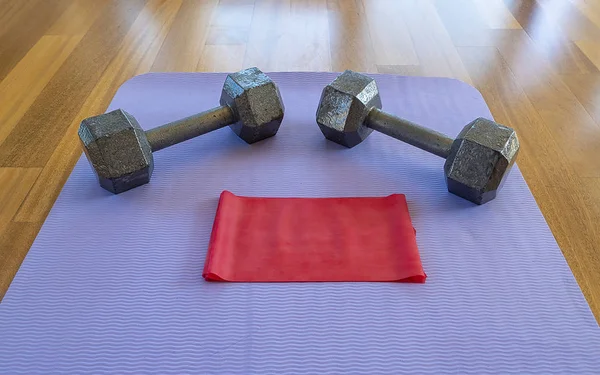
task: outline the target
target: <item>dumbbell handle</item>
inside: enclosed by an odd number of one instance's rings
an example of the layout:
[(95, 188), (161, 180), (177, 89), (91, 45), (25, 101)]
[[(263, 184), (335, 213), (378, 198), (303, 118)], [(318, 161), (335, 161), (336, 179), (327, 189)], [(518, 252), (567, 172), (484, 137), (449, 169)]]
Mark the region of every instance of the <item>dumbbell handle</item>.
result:
[(370, 128), (378, 131), (399, 140), (441, 157), (445, 159), (449, 156), (453, 140), (446, 135), (424, 127), (412, 122), (387, 113), (377, 108), (373, 108), (369, 113), (364, 123)]
[(153, 152), (190, 139), (234, 123), (236, 119), (232, 109), (228, 106), (220, 106), (201, 113), (168, 123), (145, 132), (148, 141)]

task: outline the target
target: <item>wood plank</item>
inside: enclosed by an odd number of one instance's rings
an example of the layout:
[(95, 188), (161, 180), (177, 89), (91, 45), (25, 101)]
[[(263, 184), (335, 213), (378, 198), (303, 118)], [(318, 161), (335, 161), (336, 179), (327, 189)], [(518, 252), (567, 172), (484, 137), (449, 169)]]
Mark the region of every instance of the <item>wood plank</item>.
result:
[(254, 0), (220, 0), (217, 5), (210, 22), (210, 26), (242, 29), (248, 31), (252, 22), (252, 17), (254, 9)]
[[(435, 7), (429, 1), (409, 0), (402, 0), (397, 3), (404, 22), (407, 26), (417, 54), (419, 61), (420, 70), (423, 76), (433, 76), (455, 78), (459, 79), (470, 84), (470, 79), (453, 43), (436, 11)], [(429, 27), (423, 28), (424, 23)]]
[[(556, 72), (563, 74), (580, 74), (597, 73), (598, 69), (573, 41), (566, 37), (561, 30), (547, 15), (542, 7), (534, 1), (524, 0), (504, 0), (504, 4), (526, 32), (517, 29), (509, 30), (490, 30), (474, 7), (472, 0), (435, 0), (436, 7), (453, 41), (456, 46), (494, 46), (505, 45), (515, 50), (523, 49), (529, 53), (536, 51), (545, 59)], [(527, 39), (529, 43), (522, 43)]]
[(224, 45), (207, 45), (204, 49), (196, 70), (204, 72), (232, 72), (240, 70), (244, 68), (243, 64), (246, 48), (245, 44), (236, 45), (234, 44), (226, 44)]
[(5, 0), (0, 1), (0, 9), (2, 9), (2, 12), (0, 12), (0, 35), (5, 34), (9, 30), (16, 24), (20, 22), (23, 17), (34, 8), (38, 0), (27, 0), (19, 1)]
[(0, 233), (0, 301), (2, 300), (11, 282), (25, 257), (42, 224), (34, 223), (19, 223), (11, 222), (4, 232)]
[(600, 178), (581, 178), (582, 188), (582, 192), (584, 192), (584, 197), (585, 201), (589, 203), (589, 210), (591, 214), (592, 223), (600, 223)]
[(406, 25), (403, 20), (402, 11), (396, 0), (363, 0), (365, 12), (365, 16), (368, 24), (375, 54), (375, 62), (379, 65), (416, 65), (420, 63), (412, 41), (411, 36)]
[[(523, 38), (518, 43), (499, 45), (498, 49), (521, 86), (551, 132), (559, 147), (569, 162), (569, 168), (581, 177), (600, 177), (600, 160), (590, 157), (596, 150), (600, 149), (600, 129), (596, 123), (568, 87), (555, 72), (545, 57), (541, 55), (529, 38)], [(576, 128), (571, 127), (573, 123), (579, 124)]]
[(600, 39), (596, 40), (583, 40), (574, 42), (579, 48), (596, 67), (600, 70)]
[(600, 86), (600, 75), (561, 75), (561, 80), (565, 82), (571, 91), (576, 97), (596, 123), (600, 125), (600, 90), (598, 89)]
[(0, 111), (0, 144), (4, 141), (43, 89), (89, 29), (102, 10), (109, 3), (105, 1), (96, 1), (91, 3), (86, 0), (77, 0), (72, 3), (59, 18), (32, 48), (10, 73), (0, 84), (0, 102), (4, 103)]
[(234, 71), (242, 69), (254, 8), (254, 0), (226, 0), (219, 2), (211, 20), (205, 47), (196, 68), (197, 71), (220, 72)]
[(47, 35), (80, 36), (82, 37), (86, 33), (97, 18), (102, 13), (104, 9), (110, 2), (110, 0), (96, 0), (92, 1), (88, 0), (71, 0), (68, 7), (53, 25), (44, 33)]
[[(425, 76), (454, 77), (454, 75), (444, 52), (443, 42), (439, 41), (436, 37), (434, 28), (430, 27), (424, 30), (422, 26), (425, 22), (432, 27), (436, 21), (437, 11), (422, 6), (428, 2), (410, 0), (398, 2), (401, 18), (406, 25), (413, 42), (415, 51), (418, 57), (418, 64), (420, 73)], [(445, 42), (449, 43), (451, 49), (454, 49), (454, 54), (458, 57), (456, 51), (449, 37)], [(459, 57), (458, 62), (462, 67), (462, 63)]]
[(471, 0), (427, 0), (435, 9), (452, 41), (455, 46), (487, 46), (494, 45), (498, 32), (502, 32), (507, 30), (491, 30), (479, 13), (474, 4)]
[(0, 168), (0, 186), (3, 186), (0, 190), (0, 233), (2, 233), (15, 214), (37, 178), (41, 170), (40, 168)]
[(132, 0), (125, 2), (116, 1), (109, 5), (60, 68), (19, 122), (15, 129), (0, 147), (0, 166), (11, 167), (44, 167), (69, 125), (98, 81), (104, 70), (117, 52), (122, 40), (145, 4), (144, 0)]
[(12, 8), (15, 12), (12, 16), (5, 20), (4, 25), (0, 26), (0, 80), (4, 79), (17, 64), (37, 42), (40, 38), (62, 13), (69, 3), (64, 0), (23, 0), (24, 6), (17, 8)]
[(496, 120), (517, 130), (521, 144), (521, 148), (518, 163), (559, 245), (597, 319), (600, 319), (600, 275), (597, 271), (600, 266), (600, 247), (595, 239), (600, 238), (600, 232), (593, 221), (580, 186), (581, 181), (571, 170), (555, 138), (544, 120), (519, 84), (519, 78), (513, 75), (509, 66), (498, 51), (492, 47), (460, 47), (459, 52), (476, 86), (483, 94)]
[(276, 65), (274, 70), (309, 71), (331, 71), (331, 64), (329, 48), (327, 5), (326, 0), (291, 0), (289, 10), (284, 15), (281, 26), (284, 33), (276, 40), (276, 48), (279, 52), (276, 57)]
[(333, 71), (343, 71), (347, 69), (364, 72), (376, 72), (375, 56), (368, 25), (366, 21), (364, 7), (361, 0), (328, 0), (327, 4), (328, 10), (328, 16), (331, 64)]
[[(42, 169), (36, 181), (32, 186), (13, 219), (14, 222), (24, 222), (42, 224), (47, 216), (67, 179), (77, 160), (81, 156), (82, 152), (77, 142), (78, 138), (77, 134), (77, 130), (80, 120), (76, 120), (70, 127), (59, 144), (54, 151), (45, 168)], [(88, 110), (95, 109), (84, 105), (83, 110)]]
[[(118, 50), (86, 100), (84, 107), (100, 108), (105, 109), (121, 84), (136, 75), (149, 72), (175, 21), (176, 16), (182, 5), (182, 0), (149, 0), (139, 13), (124, 37)], [(99, 113), (85, 113), (78, 112), (86, 117)], [(91, 105), (92, 101), (96, 103)]]
[(208, 35), (208, 26), (217, 5), (217, 0), (204, 0), (200, 1), (190, 0), (185, 0), (181, 6), (174, 22), (150, 70), (156, 72), (180, 71), (185, 72), (191, 72), (195, 71), (202, 54), (203, 49)]
[(542, 10), (546, 19), (551, 22), (554, 29), (557, 30), (567, 38), (573, 41), (582, 40), (600, 40), (600, 28), (580, 11), (575, 5), (568, 1), (542, 0), (535, 0)]
[(536, 1), (522, 0), (503, 0), (513, 15), (521, 25), (534, 43), (536, 49), (542, 53), (549, 62), (555, 71), (562, 74), (577, 74), (600, 73), (598, 69), (568, 36), (564, 35), (563, 31), (541, 6)]
[[(254, 0), (221, 0), (217, 5), (211, 20), (206, 43), (208, 45), (213, 45), (232, 44), (236, 45), (245, 44), (248, 40), (248, 36), (254, 10)], [(230, 50), (224, 50), (225, 53), (229, 54)]]
[(507, 8), (505, 4), (500, 0), (472, 0), (479, 14), (488, 27), (492, 29), (521, 29), (520, 25)]
[(248, 42), (249, 28), (237, 27), (233, 27), (211, 26), (209, 29), (207, 38), (206, 45), (236, 45), (245, 44)]
[(252, 25), (249, 36), (244, 63), (243, 66), (256, 66), (265, 71), (290, 70), (296, 71), (319, 70), (330, 70), (331, 64), (329, 50), (327, 10), (326, 0), (290, 0), (282, 1), (268, 0), (262, 1), (258, 0), (255, 4)]
[(289, 0), (256, 0), (254, 8), (253, 17), (249, 33), (248, 40), (244, 62), (243, 66), (256, 66), (265, 71), (272, 71), (277, 70), (277, 55), (286, 52), (277, 50), (277, 40), (284, 31), (284, 24), (283, 20), (289, 10), (290, 5)]
[(420, 65), (377, 65), (377, 72), (384, 74), (393, 74), (407, 76), (423, 76), (424, 74)]
[(31, 7), (35, 5), (35, 0), (14, 1), (8, 0), (1, 0), (0, 4), (2, 11), (0, 14), (0, 35), (5, 33), (10, 28), (11, 24), (11, 20), (20, 20), (21, 15), (18, 13), (22, 12), (24, 7)]
[(17, 64), (0, 84), (0, 121), (0, 146), (33, 103), (79, 42), (81, 37), (43, 36), (29, 51), (21, 61)]
[(584, 16), (599, 28), (600, 28), (600, 2), (593, 0), (569, 0)]
[(65, 134), (56, 148), (15, 218), (18, 222), (40, 222), (44, 220), (52, 205), (56, 199), (74, 164), (81, 154), (77, 131), (80, 122), (85, 118), (103, 112), (122, 83), (135, 75), (147, 72), (150, 68), (170, 28), (181, 5), (181, 1), (150, 0), (146, 6), (136, 19), (124, 39), (121, 47), (88, 97), (77, 114), (73, 118)]
[(520, 37), (527, 36), (525, 31), (521, 28), (501, 29), (493, 29), (489, 27), (486, 21), (481, 17), (472, 0), (427, 0), (435, 7), (438, 16), (441, 20), (445, 30), (449, 35), (453, 44), (457, 47), (482, 47), (497, 46), (503, 44), (511, 44), (518, 43)]

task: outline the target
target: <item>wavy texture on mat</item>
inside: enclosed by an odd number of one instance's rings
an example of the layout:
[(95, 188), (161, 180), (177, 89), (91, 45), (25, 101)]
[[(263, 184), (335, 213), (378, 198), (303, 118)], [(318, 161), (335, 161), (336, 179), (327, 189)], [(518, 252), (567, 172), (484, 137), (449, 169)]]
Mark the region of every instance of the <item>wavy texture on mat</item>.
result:
[[(278, 136), (250, 147), (224, 129), (155, 154), (156, 171), (150, 184), (114, 197), (99, 188), (85, 159), (79, 161), (0, 307), (0, 374), (100, 373), (221, 374), (401, 374), (430, 373), (493, 374), (504, 373), (597, 374), (600, 367), (600, 331), (517, 167), (496, 200), (479, 208), (445, 192), (441, 159), (376, 133), (350, 151), (324, 140), (313, 119), (321, 88), (334, 77), (330, 74), (272, 74), (272, 78), (279, 83), (287, 112)], [(429, 276), (427, 284), (349, 283), (262, 284), (204, 283), (201, 274), (219, 193), (226, 189), (249, 196), (383, 196), (394, 193), (406, 193), (425, 271)], [(482, 98), (473, 88), (454, 80), (387, 76), (379, 78), (384, 108), (454, 136), (471, 118), (490, 115)], [(119, 90), (110, 108), (123, 107), (136, 116), (143, 126), (150, 127), (216, 105), (223, 75), (155, 74), (134, 78)]]

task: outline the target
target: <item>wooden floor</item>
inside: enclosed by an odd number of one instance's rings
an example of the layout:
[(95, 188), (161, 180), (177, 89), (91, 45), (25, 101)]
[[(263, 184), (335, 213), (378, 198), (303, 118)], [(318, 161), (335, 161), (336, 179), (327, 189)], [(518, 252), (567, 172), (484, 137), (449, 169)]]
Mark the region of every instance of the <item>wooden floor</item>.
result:
[(344, 69), (410, 75), (454, 77), (470, 83), (482, 92), (497, 121), (517, 129), (522, 145), (518, 163), (596, 317), (600, 319), (600, 0), (155, 0), (0, 0), (0, 297), (4, 294), (81, 151), (75, 131), (83, 118), (103, 112), (120, 84), (133, 76), (151, 71), (232, 71), (255, 65), (266, 71), (340, 71)]

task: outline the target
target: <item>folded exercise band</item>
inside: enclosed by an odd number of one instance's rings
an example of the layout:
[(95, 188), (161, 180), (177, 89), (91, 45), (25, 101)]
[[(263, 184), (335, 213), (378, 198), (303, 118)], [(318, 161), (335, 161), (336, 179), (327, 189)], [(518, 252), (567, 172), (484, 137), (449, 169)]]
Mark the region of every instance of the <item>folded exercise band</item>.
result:
[(355, 281), (378, 281), (425, 282), (426, 276), (423, 270), (416, 242), (415, 231), (411, 222), (405, 197), (402, 193), (383, 197), (337, 198), (274, 198), (240, 197), (225, 190), (221, 195), (214, 223), (203, 275), (207, 281), (261, 282)]

